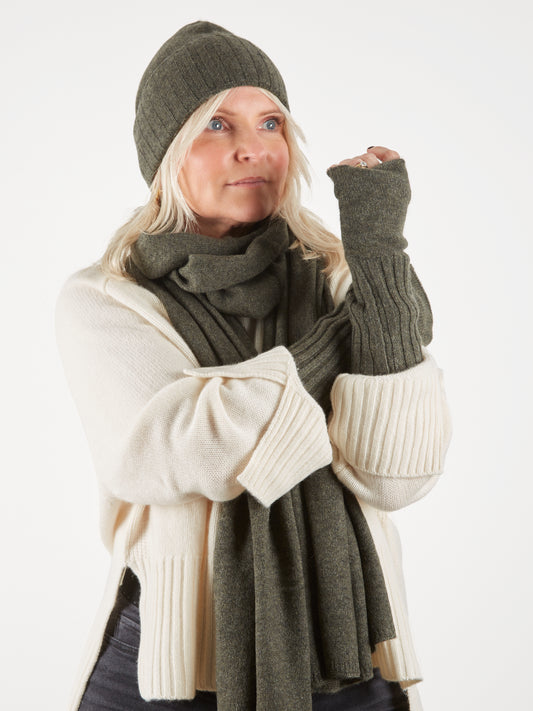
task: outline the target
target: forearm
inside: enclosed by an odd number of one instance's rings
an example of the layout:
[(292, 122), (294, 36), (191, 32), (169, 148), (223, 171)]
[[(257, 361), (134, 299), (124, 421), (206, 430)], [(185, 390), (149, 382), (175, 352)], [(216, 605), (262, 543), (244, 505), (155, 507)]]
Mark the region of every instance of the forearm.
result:
[(172, 329), (165, 335), (157, 325), (162, 318), (143, 307), (142, 314), (126, 306), (104, 292), (79, 280), (64, 287), (56, 308), (56, 332), (65, 370), (92, 452), (101, 483), (116, 498), (135, 503), (173, 505), (201, 495), (214, 500), (227, 500), (247, 490), (267, 505), (315, 470), (332, 459), (324, 414), (305, 390), (297, 376), (293, 360), (283, 346), (248, 361), (219, 368), (196, 368), (180, 347), (181, 339)]
[(336, 375), (343, 372), (370, 375), (379, 375), (401, 372), (422, 362), (422, 346), (431, 342), (432, 318), (429, 302), (404, 250), (407, 244), (402, 232), (411, 191), (403, 160), (394, 160), (367, 171), (342, 164), (327, 172), (333, 180), (339, 203), (343, 244), (352, 279), (343, 303), (333, 312), (322, 317), (308, 334), (290, 347), (301, 379), (307, 389), (326, 410), (330, 404), (329, 395)]
[(410, 192), (404, 161), (400, 159), (384, 163), (370, 170), (343, 165), (332, 168), (327, 172), (334, 182), (335, 193), (339, 201), (342, 237), (346, 259), (352, 275), (352, 284), (346, 298), (351, 324), (351, 359), (350, 372), (377, 375), (399, 372), (420, 363), (422, 359), (422, 345), (427, 345), (431, 339), (431, 311), (427, 297), (404, 250), (408, 243), (402, 235)]

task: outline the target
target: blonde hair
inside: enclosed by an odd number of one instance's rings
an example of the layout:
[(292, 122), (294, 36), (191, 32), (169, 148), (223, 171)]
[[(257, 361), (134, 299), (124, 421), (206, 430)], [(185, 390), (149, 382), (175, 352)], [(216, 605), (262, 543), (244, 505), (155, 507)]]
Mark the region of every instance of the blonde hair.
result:
[[(194, 111), (171, 143), (150, 186), (150, 195), (146, 204), (136, 209), (129, 220), (115, 232), (99, 262), (104, 273), (119, 279), (133, 279), (128, 273), (126, 267), (133, 245), (142, 233), (158, 234), (172, 232), (195, 232), (197, 227), (195, 216), (186, 202), (178, 182), (178, 176), (194, 140), (204, 131), (208, 123), (232, 89), (228, 89), (212, 97)], [(301, 178), (310, 186), (310, 174), (307, 160), (298, 143), (298, 139), (305, 143), (304, 135), (290, 113), (277, 97), (267, 90), (259, 89), (274, 102), (285, 117), (284, 132), (289, 151), (289, 166), (285, 190), (276, 214), (285, 219), (296, 238), (291, 248), (301, 247), (304, 259), (324, 258), (325, 273), (330, 275), (343, 260), (341, 241), (327, 230), (320, 219), (311, 211), (301, 204)]]

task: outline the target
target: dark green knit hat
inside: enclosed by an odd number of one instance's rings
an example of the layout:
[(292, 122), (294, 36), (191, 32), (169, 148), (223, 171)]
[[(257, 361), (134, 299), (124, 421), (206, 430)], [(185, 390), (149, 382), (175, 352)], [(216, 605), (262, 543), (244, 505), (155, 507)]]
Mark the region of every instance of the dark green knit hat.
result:
[(134, 133), (140, 168), (145, 181), (150, 185), (169, 146), (185, 122), (195, 110), (210, 97), (226, 89), (241, 86), (255, 86), (269, 90), (289, 109), (286, 89), (280, 73), (267, 55), (248, 40), (238, 37), (222, 27), (209, 22), (199, 21), (185, 26), (164, 43), (150, 62), (142, 77), (137, 94)]

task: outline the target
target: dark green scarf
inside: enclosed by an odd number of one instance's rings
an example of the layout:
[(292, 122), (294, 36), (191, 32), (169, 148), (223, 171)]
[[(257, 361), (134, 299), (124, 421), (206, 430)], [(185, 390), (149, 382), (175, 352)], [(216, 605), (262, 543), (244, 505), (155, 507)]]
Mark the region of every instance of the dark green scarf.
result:
[[(267, 509), (247, 493), (223, 504), (215, 548), (214, 579), (217, 644), (216, 649), (218, 708), (222, 711), (310, 711), (312, 691), (331, 691), (373, 677), (371, 653), (377, 643), (396, 636), (381, 568), (369, 530), (356, 498), (340, 484), (329, 465), (314, 473)], [(303, 350), (310, 334), (319, 334), (323, 342), (334, 346), (322, 374), (313, 373), (310, 379), (332, 381), (337, 374), (350, 368), (351, 329), (345, 304), (335, 309), (319, 260), (303, 261), (300, 249), (288, 249), (294, 238), (284, 221), (278, 218), (262, 222), (255, 231), (242, 237), (218, 239), (190, 234), (142, 235), (134, 246), (129, 270), (139, 283), (160, 297), (176, 330), (184, 337), (202, 366), (232, 364), (258, 355), (239, 317), (246, 316), (264, 320), (264, 350), (281, 345)], [(329, 407), (329, 398), (321, 397), (324, 408)]]

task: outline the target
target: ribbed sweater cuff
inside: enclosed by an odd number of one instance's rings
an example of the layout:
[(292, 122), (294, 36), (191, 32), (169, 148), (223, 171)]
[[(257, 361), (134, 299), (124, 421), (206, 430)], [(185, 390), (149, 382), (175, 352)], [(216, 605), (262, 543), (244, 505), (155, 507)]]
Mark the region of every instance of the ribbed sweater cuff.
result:
[(288, 381), (277, 410), (266, 431), (256, 447), (247, 465), (237, 479), (254, 497), (267, 507), (299, 483), (311, 473), (331, 462), (332, 452), (324, 414), (321, 408), (305, 390), (295, 371)]
[(185, 369), (184, 373), (198, 377), (259, 378), (271, 380), (283, 385), (281, 399), (265, 431), (257, 443), (249, 460), (237, 481), (265, 506), (269, 506), (315, 470), (331, 462), (332, 454), (325, 416), (321, 407), (306, 390), (297, 373), (295, 362), (286, 346), (278, 346), (248, 360), (231, 365)]
[(423, 362), (404, 373), (379, 376), (352, 375), (342, 374), (336, 379), (332, 392), (333, 413), (329, 423), (330, 436), (335, 445), (333, 466), (338, 478), (357, 495), (377, 508), (388, 510), (398, 509), (420, 498), (435, 483), (435, 475), (441, 474), (451, 433), (450, 420), (442, 382), (442, 372), (427, 352)]
[[(442, 373), (431, 356), (427, 353), (425, 360), (415, 368), (405, 373), (395, 375), (376, 377), (357, 375), (340, 375), (335, 382), (333, 392), (334, 401), (343, 417), (333, 417), (330, 423), (330, 432), (333, 440), (342, 448), (347, 460), (362, 470), (386, 476), (406, 476), (413, 477), (442, 472), (447, 438), (442, 429), (443, 419), (442, 414), (446, 409), (443, 399)], [(354, 423), (356, 424), (357, 437), (353, 439)]]
[(141, 593), (140, 614), (142, 630), (138, 662), (138, 680), (140, 692), (144, 699), (160, 699), (193, 698), (196, 692), (196, 670), (195, 666), (198, 642), (197, 633), (197, 610), (199, 591), (197, 582), (201, 577), (200, 573), (203, 563), (201, 557), (184, 556), (156, 559), (146, 556), (131, 561), (131, 566), (141, 582), (141, 591), (150, 590), (150, 595)]

